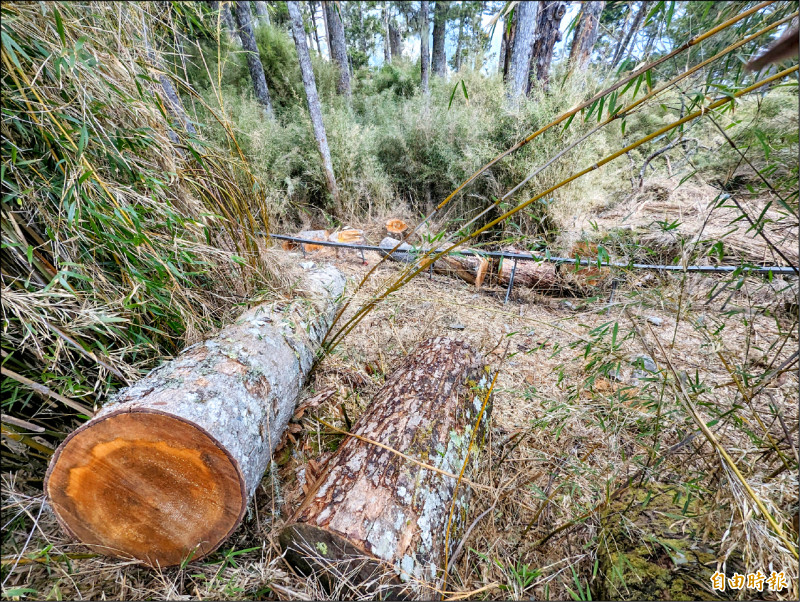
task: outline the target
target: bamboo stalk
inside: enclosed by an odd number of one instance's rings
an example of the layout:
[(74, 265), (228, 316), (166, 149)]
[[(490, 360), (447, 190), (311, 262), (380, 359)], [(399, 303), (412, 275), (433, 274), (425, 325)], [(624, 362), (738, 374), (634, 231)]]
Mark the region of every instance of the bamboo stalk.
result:
[(796, 545), (789, 540), (776, 520), (768, 510), (761, 499), (751, 487), (739, 469), (736, 463), (724, 447), (720, 443), (714, 434), (699, 415), (684, 387), (683, 383), (656, 335), (652, 333), (677, 384), (677, 387), (681, 394), (689, 414), (711, 444), (723, 459), (725, 463), (734, 474), (756, 506), (778, 536), (790, 552), (796, 559), (800, 558)]

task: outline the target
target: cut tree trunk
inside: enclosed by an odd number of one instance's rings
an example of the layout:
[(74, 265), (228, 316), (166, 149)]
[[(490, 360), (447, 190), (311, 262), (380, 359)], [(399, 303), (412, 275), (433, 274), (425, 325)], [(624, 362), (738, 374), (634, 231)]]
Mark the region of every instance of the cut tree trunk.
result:
[[(549, 262), (523, 261), (518, 260), (516, 269), (514, 273), (514, 287), (519, 286), (552, 292), (561, 289), (555, 264)], [(508, 286), (515, 261), (511, 258), (503, 258), (498, 270), (498, 283), (503, 286)], [(526, 253), (516, 248), (506, 248), (503, 252), (514, 253)]]
[(406, 232), (409, 227), (407, 223), (400, 219), (395, 218), (387, 221), (385, 227), (387, 235), (392, 237), (401, 236)]
[[(363, 230), (357, 229), (347, 229), (337, 232), (335, 232), (329, 236), (329, 241), (334, 242), (358, 245), (365, 245), (366, 241)], [(349, 249), (338, 247), (334, 247), (336, 257), (347, 256), (360, 256), (363, 251), (355, 249)]]
[[(304, 502), (282, 531), (279, 539), (290, 562), (305, 572), (323, 568), (333, 575), (331, 564), (357, 584), (371, 583), (373, 592), (382, 575), (393, 596), (412, 593), (423, 582), (434, 581), (444, 569), (445, 545), (451, 503), (454, 499), (456, 479), (423, 467), (391, 451), (355, 437), (346, 438), (327, 465)], [(459, 474), (467, 458), (469, 446), (475, 428), (474, 444), (478, 447), (483, 442), (490, 405), (475, 425), (487, 391), (488, 375), (480, 358), (466, 343), (437, 337), (421, 344), (393, 373), (354, 427), (352, 433), (386, 446), (453, 476)], [(449, 554), (453, 553), (468, 514), (470, 488), (462, 483), (456, 495), (449, 540)]]
[(44, 483), (45, 492), (60, 524), (69, 534), (100, 553), (136, 559), (152, 566), (169, 566), (205, 556), (217, 548), (237, 528), (295, 408), (297, 396), (336, 311), (346, 280), (336, 269), (330, 266), (309, 271), (298, 287), (310, 297), (256, 306), (211, 339), (193, 346), (120, 393), (91, 420), (67, 437), (53, 455)]
[[(459, 256), (455, 255), (446, 255), (436, 260), (432, 268), (436, 273), (455, 276), (479, 288), (481, 287), (489, 270), (490, 264), (486, 258), (472, 255)], [(406, 263), (412, 263), (422, 253), (420, 249), (396, 239), (387, 236), (381, 242), (379, 246), (386, 250), (381, 253), (386, 256), (389, 250), (400, 244), (398, 251), (390, 254), (390, 259)], [(431, 261), (426, 259), (426, 269)]]

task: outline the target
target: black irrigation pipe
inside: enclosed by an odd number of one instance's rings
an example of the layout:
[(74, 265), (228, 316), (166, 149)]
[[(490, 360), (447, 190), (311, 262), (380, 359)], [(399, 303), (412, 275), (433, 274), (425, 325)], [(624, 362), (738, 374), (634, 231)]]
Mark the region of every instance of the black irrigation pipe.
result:
[[(525, 253), (515, 253), (495, 251), (478, 251), (470, 249), (466, 249), (458, 251), (453, 251), (448, 255), (470, 255), (484, 257), (498, 257), (524, 261), (546, 261), (558, 264), (576, 264), (595, 267), (609, 267), (627, 269), (636, 269), (704, 273), (732, 273), (738, 270), (752, 274), (796, 275), (799, 269), (794, 266), (776, 266), (758, 267), (736, 266), (703, 266), (697, 265), (689, 266), (610, 262), (603, 263), (590, 260), (548, 256)], [(271, 238), (299, 243), (304, 243), (323, 246), (336, 247), (363, 251), (367, 250), (388, 253), (391, 249), (379, 246), (304, 239), (278, 234), (269, 234)], [(407, 250), (399, 249), (392, 254), (402, 254), (425, 253), (425, 249), (412, 248)]]

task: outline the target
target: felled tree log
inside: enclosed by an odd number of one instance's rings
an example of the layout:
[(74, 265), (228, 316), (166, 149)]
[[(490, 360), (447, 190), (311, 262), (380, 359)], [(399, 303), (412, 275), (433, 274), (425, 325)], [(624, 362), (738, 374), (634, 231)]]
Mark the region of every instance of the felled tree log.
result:
[(362, 245), (366, 243), (363, 230), (357, 229), (347, 229), (335, 232), (328, 237), (331, 242), (336, 242)]
[[(466, 256), (446, 255), (436, 260), (433, 267), (435, 272), (448, 275), (454, 275), (479, 288), (483, 283), (490, 266), (489, 261), (483, 257), (473, 256)], [(390, 259), (407, 263), (411, 262), (422, 252), (414, 253), (412, 246), (407, 243), (403, 243), (398, 250), (390, 255)], [(401, 241), (387, 236), (381, 242), (379, 246), (384, 249), (391, 250)]]
[[(296, 234), (295, 238), (310, 240), (328, 241), (330, 233), (328, 230), (311, 230), (309, 231), (302, 231)], [(321, 245), (317, 245), (310, 243), (296, 243), (293, 241), (282, 241), (282, 248), (286, 251), (292, 250), (301, 245), (306, 252), (312, 252), (325, 249), (325, 247)]]
[[(313, 570), (335, 576), (336, 570), (347, 573), (353, 582), (361, 584), (384, 580), (388, 587), (402, 587), (402, 582), (435, 580), (444, 567), (446, 531), (456, 479), (425, 468), (386, 449), (350, 436), (341, 445), (298, 510), (281, 532), (280, 540), (289, 561), (306, 573)], [(486, 393), (487, 376), (480, 357), (464, 342), (441, 338), (427, 340), (401, 362), (353, 428), (352, 433), (384, 445), (450, 474), (460, 473), (474, 428), (478, 428), (475, 438), (476, 447), (483, 442), (489, 406), (479, 425), (475, 424)], [(455, 550), (466, 517), (470, 488), (462, 483), (458, 490), (449, 540), (450, 554)]]
[[(361, 245), (367, 244), (363, 230), (357, 229), (348, 229), (330, 234), (328, 241), (333, 242)], [(360, 255), (361, 251), (353, 249), (349, 249), (338, 247), (326, 247), (327, 251), (332, 251), (336, 257)]]
[[(553, 291), (561, 289), (555, 264), (548, 262), (542, 262), (518, 260), (516, 270), (514, 274), (514, 287), (519, 286), (547, 291)], [(505, 257), (501, 262), (498, 271), (498, 283), (503, 286), (508, 286), (514, 265), (514, 259)], [(503, 250), (509, 253), (523, 253), (527, 252), (510, 247)]]
[(296, 290), (309, 296), (289, 301), (261, 305), (248, 311), (213, 338), (192, 346), (119, 394), (91, 420), (69, 435), (53, 455), (45, 480), (45, 492), (60, 524), (69, 534), (100, 553), (137, 559), (151, 565), (172, 566), (190, 557), (197, 559), (215, 550), (239, 525), (247, 506), (294, 411), (296, 399), (322, 339), (327, 332), (345, 284), (343, 275), (331, 266), (309, 270)]

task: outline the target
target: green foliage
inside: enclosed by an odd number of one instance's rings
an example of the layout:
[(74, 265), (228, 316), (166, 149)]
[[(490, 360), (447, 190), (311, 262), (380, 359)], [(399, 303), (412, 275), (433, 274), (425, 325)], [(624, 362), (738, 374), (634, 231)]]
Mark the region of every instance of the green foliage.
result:
[[(188, 134), (181, 120), (164, 106), (160, 82), (151, 76), (140, 30), (145, 22), (153, 45), (160, 32), (156, 21), (138, 5), (95, 4), (88, 15), (81, 6), (61, 2), (45, 5), (3, 4), (2, 37), (3, 78), (2, 203), (3, 366), (89, 406), (103, 402), (109, 389), (131, 381), (163, 355), (175, 353), (199, 333), (218, 326), (220, 317), (237, 301), (265, 283), (268, 274), (258, 261), (252, 232), (269, 227), (251, 175), (240, 160), (203, 139)], [(30, 415), (40, 410), (26, 389), (10, 379), (3, 379), (4, 410)], [(85, 35), (87, 23), (106, 34)], [(225, 146), (236, 143), (228, 136)]]

